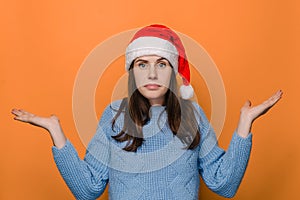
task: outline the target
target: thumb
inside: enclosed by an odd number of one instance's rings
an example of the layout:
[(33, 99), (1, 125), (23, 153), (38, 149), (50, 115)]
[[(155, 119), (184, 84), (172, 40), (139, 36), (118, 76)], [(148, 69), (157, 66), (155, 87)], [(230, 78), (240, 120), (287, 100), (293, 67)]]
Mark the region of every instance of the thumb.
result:
[(247, 100), (244, 105), (243, 107), (248, 108), (251, 106), (251, 101), (249, 100)]

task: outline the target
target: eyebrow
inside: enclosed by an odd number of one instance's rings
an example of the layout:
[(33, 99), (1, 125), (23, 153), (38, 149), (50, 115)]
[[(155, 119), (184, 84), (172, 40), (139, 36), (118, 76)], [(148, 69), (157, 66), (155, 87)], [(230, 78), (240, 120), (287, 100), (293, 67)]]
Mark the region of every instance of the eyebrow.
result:
[[(134, 62), (140, 62), (138, 61), (146, 62), (146, 63), (150, 61), (142, 59), (138, 58), (140, 59), (138, 59)], [(155, 61), (158, 62), (163, 60), (166, 60), (167, 62), (167, 59), (163, 57), (160, 58)]]

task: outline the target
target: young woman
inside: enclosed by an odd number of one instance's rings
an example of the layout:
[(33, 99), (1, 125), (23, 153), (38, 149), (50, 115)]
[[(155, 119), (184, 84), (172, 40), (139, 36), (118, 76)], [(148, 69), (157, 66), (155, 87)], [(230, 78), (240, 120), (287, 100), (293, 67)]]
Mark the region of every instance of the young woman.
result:
[[(193, 90), (190, 84), (189, 67), (184, 48), (177, 34), (167, 27), (160, 25), (152, 25), (143, 28), (136, 33), (126, 49), (126, 69), (129, 73), (128, 84), (128, 97), (110, 104), (105, 110), (99, 122), (96, 133), (89, 145), (84, 160), (79, 158), (74, 147), (64, 134), (56, 116), (41, 117), (19, 109), (13, 109), (14, 119), (44, 128), (49, 132), (54, 144), (52, 148), (54, 159), (63, 178), (74, 195), (78, 199), (95, 199), (101, 195), (109, 182), (109, 195), (111, 199), (198, 199), (199, 181), (199, 173), (210, 189), (220, 195), (227, 197), (234, 196), (240, 184), (248, 162), (252, 143), (251, 127), (254, 120), (265, 113), (281, 98), (283, 92), (279, 91), (260, 105), (252, 107), (249, 100), (241, 109), (239, 122), (227, 151), (219, 148), (215, 134), (200, 106), (188, 99), (193, 95)], [(177, 89), (176, 73), (181, 75), (183, 82), (179, 93)]]

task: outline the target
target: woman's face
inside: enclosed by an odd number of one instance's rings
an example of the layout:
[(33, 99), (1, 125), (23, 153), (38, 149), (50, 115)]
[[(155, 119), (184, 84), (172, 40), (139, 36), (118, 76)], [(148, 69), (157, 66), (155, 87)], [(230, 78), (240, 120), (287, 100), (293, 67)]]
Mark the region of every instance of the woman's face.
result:
[(159, 56), (153, 55), (146, 56), (141, 56), (134, 60), (133, 67), (133, 73), (137, 88), (142, 95), (149, 100), (151, 105), (162, 105), (164, 101), (164, 97), (169, 87), (172, 70), (170, 63), (166, 59)]

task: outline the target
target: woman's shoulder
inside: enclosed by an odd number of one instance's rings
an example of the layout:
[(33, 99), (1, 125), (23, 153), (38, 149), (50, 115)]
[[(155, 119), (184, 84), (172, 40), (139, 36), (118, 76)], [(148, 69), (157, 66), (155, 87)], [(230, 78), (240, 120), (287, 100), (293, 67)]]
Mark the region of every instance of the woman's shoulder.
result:
[(193, 105), (194, 109), (195, 116), (199, 124), (201, 124), (201, 126), (208, 127), (210, 124), (209, 120), (208, 120), (204, 110), (203, 109), (200, 104), (194, 101), (191, 101), (192, 105)]
[(124, 101), (124, 99), (117, 99), (119, 100), (112, 101), (109, 106), (110, 106), (110, 109), (117, 111), (120, 109), (121, 105)]
[[(121, 105), (123, 101), (123, 99), (119, 99), (121, 100), (117, 100), (113, 101), (107, 105), (106, 106), (102, 113), (99, 121), (98, 124), (103, 126), (105, 124), (111, 126), (112, 120), (113, 119), (114, 119), (120, 109)], [(116, 119), (116, 124), (122, 123), (120, 122), (123, 121), (119, 119), (123, 118), (123, 112), (122, 112), (117, 116), (119, 116), (117, 120)]]
[[(117, 99), (119, 100), (115, 100), (110, 103), (107, 105), (106, 106), (103, 113), (110, 112), (115, 113), (113, 112), (118, 112), (120, 108), (122, 103), (124, 103), (124, 99)], [(123, 110), (124, 112), (124, 107)]]
[(201, 115), (205, 115), (203, 108), (196, 102), (191, 100), (191, 102), (194, 108), (197, 113), (197, 114)]
[[(106, 106), (102, 113), (100, 121), (101, 124), (102, 119), (107, 121), (108, 119), (113, 119), (117, 114), (117, 112), (120, 117), (121, 117), (124, 112), (124, 106), (122, 104), (125, 100), (123, 99), (119, 99), (121, 100), (117, 100), (113, 101), (107, 105)], [(121, 108), (122, 110), (119, 109)], [(112, 120), (108, 120), (110, 121)], [(122, 107), (123, 106), (123, 109)], [(120, 111), (122, 112), (119, 112)]]

